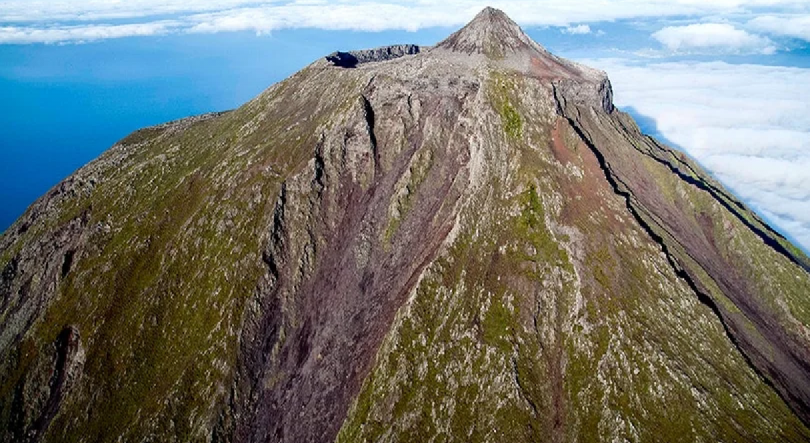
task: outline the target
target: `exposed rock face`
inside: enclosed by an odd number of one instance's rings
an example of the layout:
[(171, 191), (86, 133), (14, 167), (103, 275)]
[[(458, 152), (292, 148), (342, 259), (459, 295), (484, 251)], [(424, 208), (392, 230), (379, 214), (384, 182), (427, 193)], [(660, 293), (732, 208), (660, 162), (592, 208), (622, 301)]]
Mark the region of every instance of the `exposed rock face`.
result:
[[(84, 360), (84, 352), (81, 343), (79, 331), (73, 326), (65, 326), (53, 344), (50, 354), (38, 362), (44, 366), (28, 372), (15, 386), (8, 425), (5, 437), (17, 442), (41, 442), (44, 435), (62, 405), (62, 401), (68, 394), (70, 388), (79, 380)], [(50, 376), (46, 379), (39, 377), (43, 376)]]
[(527, 52), (546, 52), (543, 48), (526, 35), (518, 25), (510, 19), (501, 11), (488, 6), (480, 13), (466, 26), (438, 44), (437, 48), (468, 54), (483, 54), (493, 58), (502, 58), (506, 56)]
[(433, 48), (403, 58), (410, 48), (354, 53), (354, 69), (344, 69), (344, 56), (316, 62), (234, 111), (183, 120), (135, 132), (34, 204), (0, 239), (0, 441), (636, 441), (808, 441), (809, 260), (686, 157), (641, 134), (630, 118), (614, 108), (606, 74), (556, 57), (531, 40), (502, 12), (487, 8), (467, 26)]
[(344, 52), (338, 51), (326, 56), (326, 60), (337, 66), (349, 68), (355, 67), (359, 64), (373, 62), (377, 62), (390, 60), (408, 55), (418, 54), (421, 49), (418, 45), (407, 44), (405, 45), (396, 45), (388, 46), (367, 50)]

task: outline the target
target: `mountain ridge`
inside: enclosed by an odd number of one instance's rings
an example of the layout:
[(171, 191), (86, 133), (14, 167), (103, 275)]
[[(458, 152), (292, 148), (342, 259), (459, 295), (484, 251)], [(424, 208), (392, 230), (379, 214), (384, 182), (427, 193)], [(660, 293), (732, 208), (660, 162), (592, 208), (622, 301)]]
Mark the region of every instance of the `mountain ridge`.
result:
[(403, 56), (344, 67), (322, 58), (234, 111), (182, 120), (135, 132), (48, 193), (0, 237), (0, 355), (0, 422), (6, 426), (2, 441), (164, 440), (269, 441), (516, 440), (652, 440), (803, 441), (807, 439), (807, 327), (809, 323), (807, 259), (687, 158), (642, 135), (629, 116), (614, 108), (608, 75), (555, 57), (531, 40), (502, 12), (489, 8), (448, 39), (417, 54), (382, 50), (379, 54)]

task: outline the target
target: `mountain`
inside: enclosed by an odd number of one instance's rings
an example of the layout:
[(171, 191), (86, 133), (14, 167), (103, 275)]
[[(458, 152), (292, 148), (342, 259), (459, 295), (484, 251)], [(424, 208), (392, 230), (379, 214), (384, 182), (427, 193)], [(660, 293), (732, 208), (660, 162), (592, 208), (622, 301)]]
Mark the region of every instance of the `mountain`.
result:
[(810, 260), (688, 158), (641, 133), (630, 117), (614, 108), (607, 74), (553, 56), (501, 12), (488, 7), (465, 27), (431, 48), (404, 46), (334, 54), (317, 61), (233, 111), (196, 117), (136, 131), (46, 194), (0, 237), (0, 436), (2, 442), (211, 441), (220, 442), (499, 441), (808, 441), (810, 434)]

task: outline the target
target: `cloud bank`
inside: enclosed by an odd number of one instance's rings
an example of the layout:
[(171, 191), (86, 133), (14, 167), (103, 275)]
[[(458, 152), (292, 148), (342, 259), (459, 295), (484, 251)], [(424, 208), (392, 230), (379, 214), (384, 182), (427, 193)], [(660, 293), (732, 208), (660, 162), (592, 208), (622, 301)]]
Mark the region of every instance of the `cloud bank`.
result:
[(157, 21), (155, 22), (115, 25), (98, 25), (62, 26), (43, 28), (19, 27), (12, 26), (8, 27), (0, 27), (0, 42), (25, 44), (32, 43), (82, 42), (127, 37), (164, 35), (179, 27), (178, 22), (168, 21)]
[(718, 179), (784, 232), (791, 236), (806, 250), (810, 250), (810, 69), (755, 65), (733, 65), (721, 62), (703, 63), (664, 63), (641, 66), (626, 61), (602, 59), (583, 61), (607, 71), (614, 85), (616, 106), (633, 107), (638, 113), (656, 120), (658, 133), (679, 146), (704, 166)]
[(776, 47), (770, 39), (749, 33), (724, 23), (704, 23), (684, 26), (666, 27), (652, 34), (652, 37), (674, 52), (679, 53), (694, 53), (709, 52), (771, 54), (776, 51)]
[(792, 16), (778, 16), (768, 15), (755, 18), (748, 22), (748, 26), (756, 30), (765, 32), (774, 35), (783, 36), (801, 39), (810, 42), (810, 15)]
[[(586, 23), (631, 19), (733, 15), (754, 19), (753, 12), (765, 8), (773, 13), (775, 20), (793, 20), (797, 34), (804, 35), (802, 17), (810, 17), (810, 7), (806, 0), (615, 0), (608, 3), (602, 0), (547, 0), (539, 4), (535, 1), (515, 0), (483, 2), (476, 0), (422, 0), (418, 2), (399, 0), (222, 0), (215, 2), (204, 0), (133, 0), (121, 1), (99, 0), (48, 1), (38, 0), (0, 0), (0, 43), (50, 43), (173, 33), (250, 31), (260, 33), (293, 28), (315, 28), (333, 30), (363, 30), (367, 31), (398, 30), (414, 31), (422, 28), (440, 26), (454, 27), (467, 22), (487, 4), (502, 9), (524, 26), (561, 26), (575, 33), (585, 33), (589, 28)], [(772, 22), (753, 23), (767, 30), (775, 27)]]

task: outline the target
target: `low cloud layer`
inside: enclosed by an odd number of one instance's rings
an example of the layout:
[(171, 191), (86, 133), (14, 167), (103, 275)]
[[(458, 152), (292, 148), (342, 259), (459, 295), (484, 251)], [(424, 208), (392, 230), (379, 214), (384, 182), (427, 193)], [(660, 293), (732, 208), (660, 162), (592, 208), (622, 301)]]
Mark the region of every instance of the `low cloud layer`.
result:
[(616, 104), (620, 107), (631, 107), (640, 114), (655, 120), (658, 133), (687, 152), (723, 183), (784, 232), (791, 236), (806, 250), (810, 250), (810, 111), (810, 69), (753, 65), (733, 65), (721, 62), (705, 63), (665, 63), (646, 65), (633, 64), (627, 61), (601, 59), (584, 62), (608, 71), (614, 87)]
[(718, 52), (722, 53), (757, 54), (771, 54), (776, 51), (776, 47), (770, 39), (744, 31), (726, 23), (703, 23), (683, 26), (666, 27), (652, 34), (653, 38), (657, 40), (670, 50), (677, 53), (709, 53)]
[(789, 37), (801, 39), (810, 42), (810, 15), (790, 16), (778, 16), (768, 15), (755, 18), (748, 22), (748, 26), (753, 29), (773, 35)]
[[(484, 2), (469, 0), (424, 0), (417, 2), (398, 0), (359, 0), (353, 1), (301, 0), (222, 0), (215, 2), (204, 0), (129, 0), (125, 1), (91, 0), (56, 1), (46, 0), (0, 0), (0, 44), (73, 42), (107, 38), (175, 33), (248, 31), (262, 33), (291, 28), (313, 28), (333, 30), (406, 30), (410, 31), (437, 26), (458, 26), (468, 21), (487, 4), (502, 9), (524, 26), (560, 26), (572, 33), (584, 34), (590, 29), (587, 23), (628, 19), (642, 19), (675, 17), (726, 16), (754, 18), (753, 12), (766, 8), (775, 20), (790, 21), (797, 30), (792, 34), (804, 34), (801, 20), (810, 16), (810, 7), (805, 0), (616, 0), (608, 3), (601, 0), (547, 0), (539, 4), (535, 1), (517, 0)], [(773, 22), (763, 21), (755, 25), (768, 29), (776, 27)]]
[(179, 23), (171, 21), (157, 21), (155, 22), (115, 25), (91, 25), (69, 26), (59, 26), (43, 28), (13, 26), (9, 27), (0, 27), (0, 42), (5, 42), (25, 44), (32, 43), (51, 43), (72, 41), (73, 42), (83, 42), (107, 39), (127, 37), (164, 35), (179, 27)]

